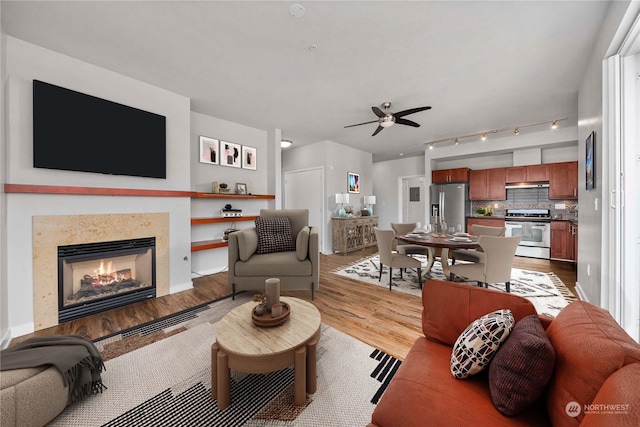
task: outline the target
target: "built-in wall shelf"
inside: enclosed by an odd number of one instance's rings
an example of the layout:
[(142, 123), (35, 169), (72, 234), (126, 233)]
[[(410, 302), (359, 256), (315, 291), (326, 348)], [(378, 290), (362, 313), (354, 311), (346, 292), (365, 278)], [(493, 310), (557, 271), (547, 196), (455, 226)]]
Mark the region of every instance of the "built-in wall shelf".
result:
[(215, 240), (211, 240), (192, 242), (191, 245), (191, 252), (203, 251), (206, 250), (219, 248), (228, 246), (228, 242), (221, 239), (217, 239)]
[(191, 225), (195, 225), (217, 223), (233, 222), (242, 221), (252, 221), (259, 217), (257, 216), (243, 216), (241, 217), (225, 217), (227, 218), (219, 217), (209, 217), (195, 218), (191, 218)]
[(275, 195), (266, 195), (248, 194), (246, 195), (242, 194), (220, 193), (221, 194), (215, 193), (203, 193), (199, 192), (195, 194), (194, 198), (202, 198), (225, 199), (275, 199)]
[(135, 189), (119, 188), (91, 187), (62, 186), (44, 185), (14, 184), (9, 184), (4, 184), (4, 193), (26, 193), (49, 194), (82, 195), (97, 195), (120, 196), (137, 196), (160, 197), (195, 197), (198, 193), (190, 191), (162, 190)]

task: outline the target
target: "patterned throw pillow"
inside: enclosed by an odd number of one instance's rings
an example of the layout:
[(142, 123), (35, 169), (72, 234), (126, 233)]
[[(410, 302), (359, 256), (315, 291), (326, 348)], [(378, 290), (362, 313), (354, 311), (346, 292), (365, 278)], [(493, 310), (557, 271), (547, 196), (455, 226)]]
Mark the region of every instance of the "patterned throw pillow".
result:
[(258, 237), (258, 248), (256, 253), (261, 254), (290, 251), (295, 251), (296, 249), (289, 218), (287, 217), (258, 217), (255, 221), (256, 229)]
[(552, 375), (555, 364), (555, 351), (537, 315), (530, 315), (518, 321), (508, 339), (501, 347), (493, 359), (489, 368), (489, 386), (492, 399), (494, 404), (499, 411), (505, 415), (512, 416), (517, 414), (535, 402), (543, 393)]
[(453, 348), (450, 364), (451, 373), (456, 378), (461, 379), (466, 378), (479, 372), (488, 367), (496, 351), (509, 335), (515, 323), (514, 317), (509, 309), (502, 309), (487, 314), (477, 319), (468, 326), (457, 339)]

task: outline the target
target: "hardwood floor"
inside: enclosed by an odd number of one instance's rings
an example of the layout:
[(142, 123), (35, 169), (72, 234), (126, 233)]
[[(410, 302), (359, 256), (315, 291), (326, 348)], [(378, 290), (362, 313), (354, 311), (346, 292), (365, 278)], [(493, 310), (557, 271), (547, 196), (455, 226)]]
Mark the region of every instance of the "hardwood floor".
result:
[[(421, 298), (399, 292), (390, 291), (386, 288), (355, 281), (330, 273), (335, 270), (377, 252), (377, 248), (369, 248), (345, 255), (321, 255), (320, 287), (313, 302), (321, 313), (323, 322), (366, 343), (401, 359), (405, 357), (416, 338), (421, 335)], [(194, 279), (194, 289), (134, 304), (72, 321), (28, 335), (13, 339), (12, 344), (33, 336), (53, 334), (75, 334), (94, 339), (154, 320), (227, 295), (228, 291), (226, 272)], [(554, 273), (575, 293), (576, 272), (574, 264), (517, 257), (513, 267), (524, 269)], [(293, 291), (282, 294), (298, 297), (310, 301), (310, 291)]]

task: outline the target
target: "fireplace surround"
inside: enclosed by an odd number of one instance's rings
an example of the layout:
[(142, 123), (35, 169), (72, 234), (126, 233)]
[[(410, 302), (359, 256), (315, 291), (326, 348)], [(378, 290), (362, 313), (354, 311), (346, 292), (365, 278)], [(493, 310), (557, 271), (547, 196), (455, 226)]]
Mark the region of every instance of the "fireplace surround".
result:
[(58, 317), (60, 323), (97, 313), (147, 299), (156, 297), (155, 280), (156, 273), (155, 260), (155, 237), (60, 246), (58, 248)]

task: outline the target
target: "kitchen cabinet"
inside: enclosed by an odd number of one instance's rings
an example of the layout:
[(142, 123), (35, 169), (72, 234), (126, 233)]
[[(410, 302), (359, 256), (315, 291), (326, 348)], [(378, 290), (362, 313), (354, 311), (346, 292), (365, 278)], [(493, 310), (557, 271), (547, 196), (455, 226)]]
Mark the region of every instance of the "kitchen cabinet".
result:
[(550, 257), (552, 260), (575, 261), (575, 257), (574, 238), (572, 234), (572, 224), (568, 221), (551, 221), (551, 240)]
[(542, 164), (540, 165), (531, 165), (510, 167), (506, 168), (506, 183), (536, 182), (549, 182), (549, 164)]
[(578, 200), (578, 162), (574, 161), (575, 162), (565, 162), (549, 164), (549, 199), (572, 200)]
[(452, 169), (438, 170), (432, 171), (432, 183), (436, 184), (445, 183), (468, 182), (469, 178), (470, 168), (456, 168)]
[(471, 200), (506, 200), (506, 191), (505, 187), (506, 183), (506, 168), (493, 168), (495, 169), (471, 170), (470, 172), (469, 187), (469, 195)]
[(493, 218), (489, 217), (483, 218), (474, 217), (472, 218), (467, 218), (467, 232), (472, 234), (472, 225), (478, 225), (496, 227), (505, 227), (505, 220), (501, 218)]
[[(191, 218), (191, 225), (215, 224), (220, 223), (230, 223), (246, 221), (253, 221), (258, 217), (254, 215), (248, 216), (243, 215), (242, 217), (235, 217), (225, 218), (217, 216), (213, 217), (201, 217)], [(196, 193), (195, 198), (200, 199), (275, 199), (275, 195), (247, 195), (225, 194), (203, 193)], [(228, 246), (227, 240), (222, 239), (214, 239), (210, 240), (193, 241), (191, 244), (191, 252), (196, 252), (206, 250), (219, 248)]]

